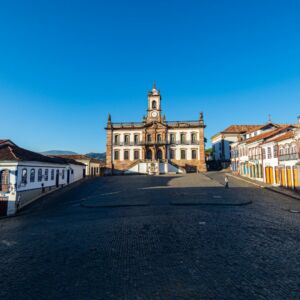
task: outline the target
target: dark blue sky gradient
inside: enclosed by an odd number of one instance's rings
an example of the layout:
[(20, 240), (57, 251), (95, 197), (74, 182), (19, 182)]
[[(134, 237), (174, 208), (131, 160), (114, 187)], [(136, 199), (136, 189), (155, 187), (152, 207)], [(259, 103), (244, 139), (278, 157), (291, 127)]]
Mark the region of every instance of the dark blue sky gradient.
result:
[(155, 79), (163, 97), (163, 108), (168, 120), (197, 119), (201, 110), (207, 123), (206, 138), (232, 124), (255, 123), (267, 122), (269, 112), (274, 122), (295, 122), (300, 112), (300, 1), (266, 1), (262, 0), (240, 1), (84, 1), (13, 1), (0, 1), (0, 103), (1, 119), (0, 138), (10, 138), (21, 146), (37, 151), (52, 149), (72, 150), (78, 152), (105, 151), (105, 127), (108, 111), (112, 114), (112, 121), (140, 121), (147, 107), (147, 93)]

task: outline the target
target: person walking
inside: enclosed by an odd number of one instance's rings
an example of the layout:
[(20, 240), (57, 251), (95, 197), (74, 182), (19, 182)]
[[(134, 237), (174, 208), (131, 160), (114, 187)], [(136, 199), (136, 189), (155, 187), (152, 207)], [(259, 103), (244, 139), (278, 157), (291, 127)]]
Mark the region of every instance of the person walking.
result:
[(229, 187), (229, 182), (228, 177), (229, 176), (225, 175), (225, 189), (228, 189)]

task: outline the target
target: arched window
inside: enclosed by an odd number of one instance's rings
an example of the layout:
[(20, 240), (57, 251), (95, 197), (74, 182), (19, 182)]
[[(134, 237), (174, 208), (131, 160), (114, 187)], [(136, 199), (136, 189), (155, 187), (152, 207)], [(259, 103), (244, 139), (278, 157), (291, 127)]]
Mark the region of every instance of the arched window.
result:
[(124, 160), (128, 160), (129, 158), (129, 152), (130, 151), (126, 150), (124, 152)]
[(181, 158), (182, 160), (186, 159), (186, 151), (182, 149), (180, 153), (181, 153)]
[(45, 171), (45, 181), (48, 181), (48, 177), (49, 171), (47, 168)]
[(125, 145), (129, 145), (130, 140), (130, 136), (129, 135), (125, 135), (124, 138), (124, 143)]
[(27, 184), (27, 169), (25, 168), (22, 169), (21, 183), (23, 184)]
[(135, 150), (134, 153), (134, 159), (137, 160), (139, 159), (139, 150)]
[(156, 101), (152, 101), (152, 109), (157, 109), (157, 105)]
[(119, 145), (120, 141), (120, 136), (121, 135), (118, 134), (114, 135), (114, 143), (115, 145)]
[(289, 146), (287, 146), (289, 145), (285, 146), (285, 153), (286, 155), (289, 154)]
[(7, 169), (5, 169), (0, 172), (0, 191), (5, 192), (9, 192), (9, 170)]
[(192, 152), (192, 159), (197, 159), (197, 150), (193, 149)]
[(119, 150), (115, 150), (114, 153), (114, 160), (119, 160)]
[(170, 157), (170, 159), (175, 159), (175, 150), (174, 149), (170, 149), (169, 155)]
[(279, 152), (280, 156), (284, 155), (284, 150), (282, 146), (279, 148)]
[(34, 182), (35, 180), (35, 170), (33, 167), (30, 171), (30, 182)]
[(134, 144), (137, 145), (138, 145), (139, 141), (139, 136), (140, 135), (136, 134), (134, 136)]
[(290, 147), (290, 153), (293, 154), (297, 153), (297, 151), (296, 144), (292, 144)]
[(181, 144), (185, 144), (186, 141), (186, 137), (185, 133), (181, 133), (180, 136), (180, 140)]
[(192, 144), (196, 144), (197, 140), (197, 134), (196, 133), (192, 133), (191, 136), (191, 140)]
[(42, 180), (42, 175), (43, 177), (42, 173), (42, 169), (40, 169), (42, 168), (38, 169), (38, 182), (41, 182)]
[(51, 172), (51, 180), (54, 180), (54, 169), (52, 169)]

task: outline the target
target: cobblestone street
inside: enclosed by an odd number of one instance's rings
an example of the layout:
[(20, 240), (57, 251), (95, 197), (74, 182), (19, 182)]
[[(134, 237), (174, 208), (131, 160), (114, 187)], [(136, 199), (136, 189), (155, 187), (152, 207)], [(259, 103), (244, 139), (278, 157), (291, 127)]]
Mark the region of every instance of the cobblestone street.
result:
[(210, 172), (208, 176), (197, 174), (169, 176), (121, 176), (96, 178), (88, 180), (68, 191), (61, 191), (47, 196), (22, 212), (17, 217), (0, 220), (0, 299), (300, 299), (300, 212), (300, 202), (295, 200), (229, 177), (229, 190), (224, 190), (224, 173)]

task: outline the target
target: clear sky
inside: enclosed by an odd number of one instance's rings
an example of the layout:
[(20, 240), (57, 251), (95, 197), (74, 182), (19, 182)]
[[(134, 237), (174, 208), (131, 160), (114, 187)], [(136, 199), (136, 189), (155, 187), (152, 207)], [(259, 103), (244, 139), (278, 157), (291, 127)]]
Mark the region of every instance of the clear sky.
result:
[(70, 150), (80, 153), (105, 151), (105, 128), (108, 112), (112, 114), (112, 121), (141, 121), (147, 107), (147, 93), (155, 79), (163, 98), (162, 106), (168, 120), (198, 119), (200, 110), (204, 112), (207, 138), (231, 124), (253, 124), (266, 122), (270, 113), (274, 122), (295, 122), (300, 110), (300, 1), (255, 0), (157, 1), (120, 1), (110, 0), (104, 1), (46, 0), (8, 1), (0, 0), (0, 107), (1, 117), (0, 138), (10, 138), (20, 146), (36, 151), (55, 149)]

